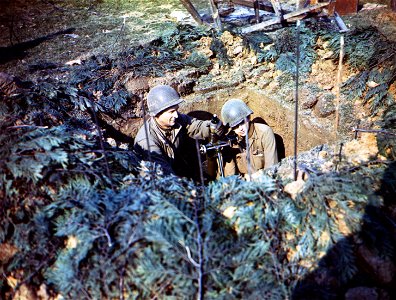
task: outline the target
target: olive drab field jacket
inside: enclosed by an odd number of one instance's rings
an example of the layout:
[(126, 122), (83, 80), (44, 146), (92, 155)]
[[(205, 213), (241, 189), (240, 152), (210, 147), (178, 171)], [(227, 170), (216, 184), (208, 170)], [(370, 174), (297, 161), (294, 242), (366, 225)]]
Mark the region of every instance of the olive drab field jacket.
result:
[[(274, 164), (278, 163), (278, 159), (276, 145), (275, 136), (272, 130), (268, 125), (257, 123), (250, 123), (248, 135), (250, 159), (250, 172), (253, 173), (259, 170), (268, 168)], [(239, 144), (234, 146), (224, 159), (224, 172), (225, 176), (240, 174), (248, 174), (247, 163), (247, 153), (244, 139), (242, 139)], [(241, 146), (242, 143), (245, 147)]]
[(202, 140), (210, 137), (210, 121), (204, 121), (196, 119), (184, 114), (178, 113), (178, 117), (175, 125), (170, 130), (166, 131), (160, 128), (154, 118), (152, 117), (145, 121), (147, 130), (148, 141), (146, 137), (145, 126), (142, 126), (135, 137), (134, 148), (144, 161), (150, 158), (153, 162), (161, 166), (164, 174), (175, 174), (181, 176), (191, 177), (192, 167), (196, 165), (197, 153), (195, 143), (195, 139)]

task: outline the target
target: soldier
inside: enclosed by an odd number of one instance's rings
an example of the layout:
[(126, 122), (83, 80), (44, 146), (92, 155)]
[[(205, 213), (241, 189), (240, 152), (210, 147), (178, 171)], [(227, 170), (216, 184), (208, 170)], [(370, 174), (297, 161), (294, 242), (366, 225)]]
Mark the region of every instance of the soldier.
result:
[[(248, 169), (247, 153), (249, 153), (250, 160), (249, 162), (251, 174), (260, 170), (268, 168), (278, 162), (277, 152), (275, 138), (273, 131), (268, 125), (251, 122), (250, 117), (253, 112), (241, 99), (229, 99), (223, 106), (221, 112), (222, 120), (224, 124), (229, 126), (231, 130), (236, 136), (236, 143), (232, 148), (224, 150), (224, 175), (226, 176), (238, 174), (242, 175), (249, 174)], [(246, 149), (246, 135), (248, 135), (248, 142), (249, 150)]]
[[(139, 130), (135, 138), (134, 148), (138, 154), (140, 154), (142, 159), (147, 160), (151, 157), (151, 161), (161, 166), (165, 175), (169, 174), (173, 174), (190, 178), (198, 179), (199, 171), (199, 167), (196, 160), (198, 154), (196, 150), (195, 139), (203, 140), (210, 137), (210, 125), (211, 121), (203, 121), (178, 112), (179, 106), (183, 101), (175, 89), (167, 85), (158, 85), (151, 89), (147, 97), (147, 104), (150, 117)], [(219, 122), (215, 130), (220, 136), (224, 130), (224, 126)]]

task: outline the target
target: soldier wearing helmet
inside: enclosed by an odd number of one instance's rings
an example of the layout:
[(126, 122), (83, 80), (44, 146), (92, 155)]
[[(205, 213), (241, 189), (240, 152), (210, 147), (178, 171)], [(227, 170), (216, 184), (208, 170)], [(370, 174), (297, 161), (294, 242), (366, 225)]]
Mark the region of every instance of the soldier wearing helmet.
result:
[[(150, 117), (139, 130), (135, 138), (134, 148), (143, 160), (151, 159), (151, 161), (161, 166), (164, 174), (173, 174), (197, 179), (198, 169), (193, 167), (198, 167), (192, 159), (197, 157), (194, 139), (205, 139), (210, 137), (210, 121), (199, 120), (178, 112), (179, 106), (183, 101), (175, 89), (167, 85), (158, 85), (151, 89), (147, 97), (147, 106)], [(220, 121), (217, 131), (218, 135), (222, 134), (223, 127)]]
[[(225, 176), (239, 174), (249, 174), (248, 169), (249, 164), (251, 174), (259, 170), (267, 168), (278, 162), (275, 138), (273, 131), (268, 125), (251, 122), (250, 117), (253, 112), (241, 99), (230, 99), (222, 106), (221, 114), (224, 125), (228, 125), (231, 130), (236, 136), (237, 144), (228, 151), (224, 153), (224, 172)], [(249, 154), (249, 162), (248, 164), (247, 153)], [(246, 134), (248, 138), (246, 144)]]

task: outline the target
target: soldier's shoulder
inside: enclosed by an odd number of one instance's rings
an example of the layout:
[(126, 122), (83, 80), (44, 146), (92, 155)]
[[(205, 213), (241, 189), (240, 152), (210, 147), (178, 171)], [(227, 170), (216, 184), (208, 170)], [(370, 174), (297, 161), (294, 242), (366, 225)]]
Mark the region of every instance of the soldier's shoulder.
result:
[(149, 131), (148, 134), (150, 134), (150, 126), (150, 122), (146, 121), (146, 127), (144, 123), (143, 123), (137, 132), (136, 136), (135, 137), (135, 143), (139, 141), (147, 139), (146, 138), (146, 130), (148, 130)]
[(274, 135), (274, 133), (272, 129), (269, 125), (260, 123), (254, 123), (255, 130), (258, 136), (270, 136)]
[(261, 123), (254, 123), (255, 130), (256, 129), (262, 131), (272, 131), (271, 127), (269, 125)]

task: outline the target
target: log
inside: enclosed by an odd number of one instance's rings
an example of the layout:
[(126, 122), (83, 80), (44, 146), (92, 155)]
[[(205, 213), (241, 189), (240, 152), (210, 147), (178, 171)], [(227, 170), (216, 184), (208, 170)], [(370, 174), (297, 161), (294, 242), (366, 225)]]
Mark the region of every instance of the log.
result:
[(201, 25), (204, 23), (201, 17), (198, 12), (195, 8), (191, 2), (192, 1), (186, 0), (180, 0), (183, 5), (191, 15), (196, 22), (200, 25)]
[[(248, 27), (242, 28), (241, 32), (244, 33), (250, 33), (256, 31), (263, 30), (265, 27), (279, 23), (282, 21), (280, 17), (275, 17), (275, 18), (268, 20), (268, 21), (253, 25)], [(283, 15), (283, 20), (291, 19), (292, 18), (309, 12), (326, 6), (329, 5), (330, 1), (328, 2), (320, 3), (316, 5), (312, 6), (302, 9), (297, 10), (293, 12)]]

